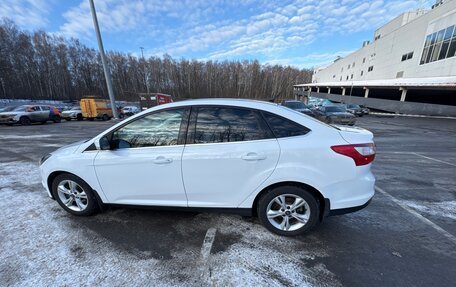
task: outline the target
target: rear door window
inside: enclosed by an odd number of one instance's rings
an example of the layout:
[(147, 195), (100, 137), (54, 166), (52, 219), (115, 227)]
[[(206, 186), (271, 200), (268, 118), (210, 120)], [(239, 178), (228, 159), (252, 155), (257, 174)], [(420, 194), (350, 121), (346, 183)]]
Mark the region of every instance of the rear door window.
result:
[(194, 134), (189, 133), (189, 143), (211, 143), (234, 142), (249, 141), (275, 138), (262, 118), (259, 112), (250, 109), (231, 107), (198, 107), (193, 115), (193, 119), (195, 123)]
[(270, 113), (266, 112), (262, 112), (263, 115), (269, 126), (274, 133), (275, 137), (280, 138), (298, 136), (307, 134), (311, 130), (295, 122), (275, 114)]

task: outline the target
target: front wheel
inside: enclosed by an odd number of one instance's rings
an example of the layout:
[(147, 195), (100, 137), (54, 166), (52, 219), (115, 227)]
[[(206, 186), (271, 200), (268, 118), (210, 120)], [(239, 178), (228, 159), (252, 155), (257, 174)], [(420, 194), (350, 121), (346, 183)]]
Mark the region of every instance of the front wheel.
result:
[(21, 125), (30, 125), (31, 123), (31, 122), (30, 118), (29, 118), (25, 116), (21, 117), (19, 121)]
[(93, 191), (88, 184), (78, 177), (71, 174), (61, 174), (55, 178), (52, 184), (52, 190), (54, 197), (63, 209), (72, 214), (80, 216), (87, 216), (96, 212), (98, 207)]
[(314, 196), (307, 191), (299, 187), (293, 186), (284, 186), (273, 189), (261, 197), (258, 203), (257, 211), (260, 222), (270, 231), (280, 235), (293, 236), (303, 234), (318, 224), (319, 212), (319, 206), (317, 201)]

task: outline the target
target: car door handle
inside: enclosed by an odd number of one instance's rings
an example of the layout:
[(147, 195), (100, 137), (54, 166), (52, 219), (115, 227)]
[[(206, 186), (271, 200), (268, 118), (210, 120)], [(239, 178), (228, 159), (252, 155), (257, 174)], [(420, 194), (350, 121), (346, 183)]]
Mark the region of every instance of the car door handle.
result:
[(166, 158), (162, 156), (160, 156), (156, 158), (153, 162), (156, 164), (168, 164), (172, 162), (174, 160), (170, 158)]
[(265, 160), (266, 158), (266, 156), (257, 154), (255, 153), (247, 153), (246, 155), (242, 156), (242, 159), (248, 161), (254, 161)]

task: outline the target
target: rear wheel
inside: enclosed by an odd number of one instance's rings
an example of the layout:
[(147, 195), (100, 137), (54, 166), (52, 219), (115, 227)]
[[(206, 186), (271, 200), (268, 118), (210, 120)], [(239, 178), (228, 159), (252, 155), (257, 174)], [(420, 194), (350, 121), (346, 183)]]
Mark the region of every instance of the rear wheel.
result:
[(20, 118), (19, 123), (22, 125), (30, 125), (31, 123), (31, 122), (30, 118), (29, 118), (25, 116), (24, 116)]
[(103, 121), (105, 121), (109, 120), (109, 116), (106, 114), (104, 114), (102, 118)]
[(82, 121), (83, 119), (83, 118), (82, 114), (77, 114), (77, 121)]
[(54, 197), (63, 209), (72, 214), (80, 216), (87, 216), (96, 212), (98, 207), (93, 191), (88, 184), (78, 177), (71, 174), (61, 174), (55, 178), (52, 184), (52, 190)]
[(318, 224), (319, 212), (319, 206), (317, 201), (312, 194), (301, 188), (294, 186), (282, 186), (274, 189), (268, 192), (261, 197), (258, 203), (257, 212), (261, 223), (269, 230), (279, 235), (292, 236), (303, 234)]

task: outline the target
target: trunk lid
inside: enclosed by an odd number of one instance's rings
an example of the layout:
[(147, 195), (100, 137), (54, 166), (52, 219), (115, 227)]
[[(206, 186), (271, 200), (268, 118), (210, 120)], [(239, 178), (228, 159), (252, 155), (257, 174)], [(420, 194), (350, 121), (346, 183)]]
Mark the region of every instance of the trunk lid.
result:
[(355, 127), (337, 126), (337, 127), (342, 138), (350, 144), (354, 144), (369, 143), (373, 142), (373, 133), (365, 129), (359, 127)]

